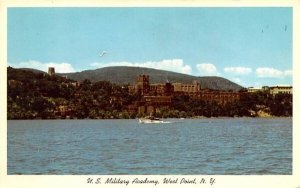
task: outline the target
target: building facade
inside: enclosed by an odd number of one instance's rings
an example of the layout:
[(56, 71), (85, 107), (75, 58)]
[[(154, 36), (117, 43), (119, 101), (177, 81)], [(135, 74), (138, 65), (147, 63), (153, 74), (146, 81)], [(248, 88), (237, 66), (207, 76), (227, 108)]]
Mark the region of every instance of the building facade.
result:
[(252, 93), (257, 92), (263, 90), (261, 88), (253, 87), (249, 87), (248, 89), (247, 87), (247, 92)]
[(173, 83), (174, 88), (174, 92), (178, 92), (191, 93), (195, 93), (200, 92), (200, 83), (196, 81), (192, 81), (194, 82), (191, 84), (175, 83)]
[(237, 101), (240, 100), (241, 94), (237, 92), (233, 92), (219, 91), (202, 91), (204, 92), (199, 92), (197, 95), (197, 99), (204, 101), (211, 102), (215, 102), (221, 105), (224, 105), (228, 103), (232, 103)]
[(247, 92), (251, 93), (261, 91), (266, 92), (272, 95), (283, 94), (293, 94), (293, 90), (292, 86), (288, 86), (279, 85), (275, 86), (263, 86), (262, 88), (258, 88), (250, 87), (247, 89)]
[(293, 91), (292, 86), (272, 86), (268, 88), (270, 89), (269, 90), (270, 94), (274, 95), (279, 94), (293, 94)]
[(55, 75), (55, 68), (53, 67), (48, 67), (48, 73), (50, 76)]
[(196, 99), (208, 102), (215, 102), (222, 105), (240, 100), (240, 93), (236, 92), (214, 91), (202, 90), (199, 82), (193, 80), (192, 84), (172, 83), (168, 82), (164, 84), (158, 83), (160, 84), (150, 84), (148, 75), (139, 75), (137, 78), (137, 84), (129, 86), (129, 92), (132, 94), (137, 94), (141, 96), (141, 100), (137, 101), (133, 104), (128, 106), (128, 111), (133, 112), (137, 111), (137, 112), (142, 114), (147, 113), (147, 114), (155, 112), (157, 108), (162, 107), (169, 107), (172, 103), (172, 99), (174, 96), (187, 95), (195, 99)]

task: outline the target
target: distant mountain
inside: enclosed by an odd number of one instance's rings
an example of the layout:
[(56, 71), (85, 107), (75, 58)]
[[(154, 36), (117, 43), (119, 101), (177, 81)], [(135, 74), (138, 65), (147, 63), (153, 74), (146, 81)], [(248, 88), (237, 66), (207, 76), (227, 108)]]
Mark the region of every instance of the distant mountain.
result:
[(57, 75), (66, 76), (71, 79), (79, 81), (86, 79), (88, 79), (94, 82), (102, 80), (106, 80), (113, 83), (122, 84), (135, 84), (138, 74), (146, 74), (150, 76), (150, 83), (164, 83), (167, 81), (173, 83), (177, 82), (182, 83), (186, 83), (190, 84), (192, 81), (196, 80), (200, 82), (201, 88), (217, 90), (232, 90), (237, 91), (243, 88), (243, 87), (239, 85), (224, 78), (215, 76), (198, 77), (185, 74), (177, 73), (169, 71), (155, 69), (149, 68), (136, 67), (118, 66), (113, 67), (106, 67), (93, 70), (88, 70), (80, 72), (72, 73), (62, 73)]
[(27, 68), (20, 68), (20, 70), (31, 71), (35, 73), (47, 73), (45, 72), (37, 69)]

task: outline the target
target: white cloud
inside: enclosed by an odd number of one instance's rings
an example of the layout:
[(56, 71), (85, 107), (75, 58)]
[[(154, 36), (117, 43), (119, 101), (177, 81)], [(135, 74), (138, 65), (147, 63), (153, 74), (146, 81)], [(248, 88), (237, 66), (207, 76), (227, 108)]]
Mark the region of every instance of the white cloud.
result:
[(37, 61), (31, 60), (29, 61), (17, 63), (7, 63), (11, 66), (15, 68), (31, 68), (40, 70), (46, 72), (48, 71), (48, 67), (55, 67), (55, 72), (58, 73), (63, 73), (76, 72), (74, 68), (73, 68), (71, 64), (63, 62), (62, 63), (52, 62), (45, 63)]
[(226, 73), (231, 73), (239, 75), (246, 75), (251, 73), (252, 71), (252, 69), (247, 67), (225, 67), (224, 70)]
[(67, 63), (50, 63), (46, 64), (47, 66), (48, 67), (55, 67), (56, 72), (59, 73), (63, 73), (76, 72), (74, 68), (73, 68), (71, 64)]
[(292, 70), (285, 70), (284, 73), (285, 76), (292, 76), (293, 74)]
[(190, 66), (185, 64), (184, 63), (182, 59), (170, 59), (168, 60), (157, 61), (137, 62), (125, 62), (127, 61), (122, 62), (118, 62), (102, 63), (95, 62), (90, 64), (92, 67), (103, 68), (101, 67), (116, 66), (127, 66), (142, 67), (153, 68), (158, 69), (165, 70), (182, 73), (187, 74), (191, 74), (192, 70)]
[(266, 67), (260, 67), (262, 68), (257, 68), (256, 71), (257, 76), (263, 78), (283, 78), (287, 76), (292, 76), (292, 72), (291, 70), (287, 70), (283, 71), (272, 68)]
[(197, 64), (196, 66), (199, 71), (201, 75), (206, 75), (210, 76), (217, 75), (219, 74), (215, 65), (210, 63), (200, 63), (202, 64)]

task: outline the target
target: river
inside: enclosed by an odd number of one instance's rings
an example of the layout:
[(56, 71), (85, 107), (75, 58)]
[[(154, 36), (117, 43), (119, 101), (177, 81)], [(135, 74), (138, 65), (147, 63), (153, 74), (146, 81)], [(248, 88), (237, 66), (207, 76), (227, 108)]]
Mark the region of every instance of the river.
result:
[(292, 118), (209, 118), (207, 119), (170, 119), (172, 123), (152, 125), (148, 124), (138, 124), (138, 120), (9, 120), (7, 129), (8, 137), (8, 162), (7, 166), (8, 174), (54, 174), (61, 175), (66, 174), (71, 175), (76, 174), (85, 175), (89, 174), (102, 175), (120, 174), (139, 175), (149, 174), (154, 175), (170, 174), (175, 175), (209, 174), (218, 175), (233, 175), (237, 174), (246, 175), (251, 174), (256, 175), (265, 174), (270, 175), (277, 174), (292, 175)]

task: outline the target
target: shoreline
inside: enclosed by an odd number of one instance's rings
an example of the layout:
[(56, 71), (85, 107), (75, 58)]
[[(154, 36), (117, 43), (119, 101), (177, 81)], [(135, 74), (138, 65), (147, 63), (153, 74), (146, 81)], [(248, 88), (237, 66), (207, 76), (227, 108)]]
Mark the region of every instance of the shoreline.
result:
[[(247, 116), (239, 117), (229, 117), (223, 116), (221, 117), (198, 117), (180, 118), (160, 118), (163, 119), (168, 119), (185, 120), (187, 119), (192, 120), (210, 119), (259, 119), (272, 119), (293, 118), (293, 116), (277, 116), (259, 117), (251, 117)], [(86, 119), (73, 119), (63, 118), (65, 119), (59, 118), (61, 119), (58, 118), (54, 119), (7, 119), (7, 121), (14, 120), (22, 121), (23, 120), (75, 120), (73, 121), (80, 120), (137, 120), (140, 118), (126, 119), (118, 118), (100, 119), (84, 118)]]

